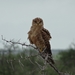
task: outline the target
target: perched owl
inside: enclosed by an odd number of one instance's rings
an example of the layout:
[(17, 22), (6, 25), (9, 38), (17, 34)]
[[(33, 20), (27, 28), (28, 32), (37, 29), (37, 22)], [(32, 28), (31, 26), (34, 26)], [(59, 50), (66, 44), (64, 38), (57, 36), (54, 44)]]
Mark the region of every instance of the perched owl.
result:
[[(35, 18), (34, 20), (33, 18), (32, 25), (29, 32), (28, 33), (28, 38), (31, 44), (34, 44), (39, 50), (41, 53), (44, 49), (45, 51), (45, 52), (49, 54), (50, 58), (52, 58), (52, 55), (51, 48), (49, 40), (51, 39), (51, 36), (48, 30), (44, 28), (43, 20), (40, 18)], [(53, 59), (50, 59), (50, 60), (54, 65), (54, 63)]]

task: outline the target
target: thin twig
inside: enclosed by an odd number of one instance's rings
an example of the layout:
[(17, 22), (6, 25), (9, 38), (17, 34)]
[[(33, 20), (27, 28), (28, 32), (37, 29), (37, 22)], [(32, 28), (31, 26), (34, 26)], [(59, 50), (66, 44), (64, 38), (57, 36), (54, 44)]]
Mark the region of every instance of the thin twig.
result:
[(30, 58), (28, 58), (30, 62), (34, 65), (35, 65)]
[(23, 67), (25, 66), (21, 63), (20, 59), (19, 62), (22, 66)]
[(14, 72), (14, 66), (13, 68), (12, 60), (10, 60), (11, 66)]
[(42, 71), (42, 66), (38, 63), (35, 61), (35, 62)]

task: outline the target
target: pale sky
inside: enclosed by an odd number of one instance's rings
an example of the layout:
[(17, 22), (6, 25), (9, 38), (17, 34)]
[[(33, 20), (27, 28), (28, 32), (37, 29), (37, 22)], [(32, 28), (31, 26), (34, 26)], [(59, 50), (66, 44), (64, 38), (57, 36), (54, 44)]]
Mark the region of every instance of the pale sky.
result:
[(3, 35), (5, 39), (10, 40), (10, 39), (14, 39), (16, 41), (20, 39), (20, 42), (26, 42), (28, 45), (29, 43), (27, 39), (27, 35), (28, 37), (27, 33), (29, 30), (32, 23), (32, 19), (36, 18), (34, 17), (39, 17), (43, 19), (44, 23), (44, 27), (50, 31), (52, 37), (51, 42), (52, 49), (64, 49), (68, 48), (71, 43), (74, 42), (75, 38), (75, 0), (0, 0), (0, 48), (2, 48), (2, 44), (1, 35)]

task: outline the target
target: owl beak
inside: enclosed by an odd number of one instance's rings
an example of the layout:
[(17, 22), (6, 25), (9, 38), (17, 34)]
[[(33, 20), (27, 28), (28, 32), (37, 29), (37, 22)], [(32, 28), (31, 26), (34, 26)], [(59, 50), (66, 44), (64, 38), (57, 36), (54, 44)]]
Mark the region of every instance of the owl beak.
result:
[(39, 22), (36, 23), (39, 24)]
[(39, 25), (39, 23), (36, 24)]

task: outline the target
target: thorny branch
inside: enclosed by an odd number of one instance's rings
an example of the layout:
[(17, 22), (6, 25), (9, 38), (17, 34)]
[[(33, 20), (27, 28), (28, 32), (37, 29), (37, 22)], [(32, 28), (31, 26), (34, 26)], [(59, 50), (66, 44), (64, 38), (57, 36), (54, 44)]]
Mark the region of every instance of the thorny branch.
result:
[(18, 44), (23, 46), (27, 46), (31, 47), (35, 49), (38, 49), (32, 45), (28, 45), (24, 43), (20, 43), (19, 41), (15, 42), (11, 40), (9, 41), (3, 38), (3, 36), (1, 36), (3, 41), (6, 41), (7, 43)]
[[(56, 71), (59, 75), (68, 75), (70, 74), (63, 73), (58, 70), (54, 65), (47, 60), (48, 56), (49, 55), (45, 54), (44, 50), (43, 53), (40, 53), (36, 55), (32, 55), (24, 58), (29, 58), (30, 62), (33, 64), (35, 64), (31, 61), (30, 57), (34, 57), (40, 55), (45, 61), (46, 62)], [(3, 37), (2, 35), (2, 40), (8, 43), (17, 44), (24, 46), (32, 47), (33, 48), (38, 50), (39, 52), (38, 48), (37, 48), (32, 45), (28, 45), (24, 43), (20, 43), (19, 41), (17, 42), (15, 42), (11, 40), (9, 41), (3, 38)], [(46, 69), (40, 65), (36, 62), (35, 62), (41, 70), (42, 70)], [(24, 67), (24, 66), (19, 59), (19, 63)], [(22, 55), (21, 58), (23, 58)], [(44, 56), (43, 57), (43, 55), (44, 55)], [(12, 63), (11, 64), (12, 66)], [(13, 69), (13, 66), (12, 67)]]

